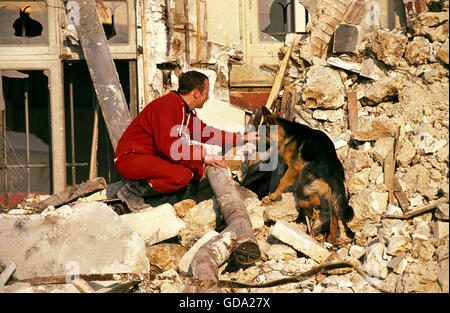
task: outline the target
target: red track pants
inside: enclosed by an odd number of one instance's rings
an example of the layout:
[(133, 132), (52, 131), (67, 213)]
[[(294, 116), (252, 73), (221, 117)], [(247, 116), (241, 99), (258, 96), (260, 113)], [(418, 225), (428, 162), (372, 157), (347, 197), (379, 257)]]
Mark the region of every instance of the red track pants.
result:
[(134, 181), (146, 179), (154, 190), (161, 193), (171, 193), (181, 189), (188, 185), (191, 180), (200, 180), (203, 174), (204, 170), (203, 164), (186, 161), (182, 161), (182, 164), (178, 163), (152, 155), (144, 154), (129, 153), (122, 156), (116, 161), (115, 165), (118, 172), (125, 179)]

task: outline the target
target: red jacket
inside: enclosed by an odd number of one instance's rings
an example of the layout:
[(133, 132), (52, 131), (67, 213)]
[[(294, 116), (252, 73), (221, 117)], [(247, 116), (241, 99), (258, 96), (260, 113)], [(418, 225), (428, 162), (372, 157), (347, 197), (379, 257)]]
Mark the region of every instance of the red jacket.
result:
[(188, 165), (192, 162), (197, 163), (203, 163), (206, 152), (205, 148), (201, 145), (190, 142), (191, 139), (199, 142), (218, 145), (222, 146), (227, 145), (237, 145), (241, 143), (241, 137), (239, 132), (235, 133), (223, 131), (207, 125), (197, 117), (196, 113), (191, 111), (186, 114), (186, 106), (184, 101), (176, 92), (172, 91), (171, 92), (149, 103), (136, 117), (130, 124), (122, 135), (119, 141), (116, 149), (114, 161), (116, 162), (121, 156), (130, 153), (150, 154), (167, 158), (175, 162)]

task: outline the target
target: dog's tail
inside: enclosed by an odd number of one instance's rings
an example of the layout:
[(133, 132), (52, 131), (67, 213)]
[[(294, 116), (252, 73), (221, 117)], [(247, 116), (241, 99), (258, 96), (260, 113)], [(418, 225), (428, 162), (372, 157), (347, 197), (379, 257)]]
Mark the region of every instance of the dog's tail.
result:
[(333, 210), (334, 214), (340, 218), (343, 222), (349, 222), (354, 217), (354, 213), (353, 208), (349, 206), (346, 194), (345, 186), (342, 180), (335, 178), (331, 178), (328, 183), (330, 187), (329, 191), (328, 191), (326, 196), (330, 210)]

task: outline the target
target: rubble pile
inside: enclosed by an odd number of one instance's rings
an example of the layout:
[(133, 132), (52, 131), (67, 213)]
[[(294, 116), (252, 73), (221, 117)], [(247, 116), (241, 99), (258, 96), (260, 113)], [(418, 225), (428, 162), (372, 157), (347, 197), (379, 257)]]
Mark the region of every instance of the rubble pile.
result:
[[(389, 292), (404, 293), (449, 292), (449, 141), (448, 131), (449, 101), (449, 70), (448, 1), (427, 1), (429, 11), (418, 14), (405, 29), (384, 30), (379, 28), (360, 37), (351, 52), (330, 52), (324, 57), (315, 56), (308, 36), (289, 35), (282, 51), (287, 51), (290, 44), (295, 44), (285, 78), (285, 85), (293, 85), (300, 98), (295, 108), (294, 121), (325, 131), (332, 139), (345, 169), (348, 191), (355, 216), (348, 226), (354, 234), (350, 237), (340, 228), (341, 245), (332, 246), (325, 242), (323, 234), (308, 235), (302, 213), (297, 208), (298, 199), (292, 191), (284, 193), (281, 200), (272, 206), (263, 205), (257, 195), (236, 183), (247, 209), (261, 253), (261, 259), (248, 266), (237, 265), (231, 258), (219, 268), (219, 280), (260, 284), (299, 274), (325, 262), (344, 260), (358, 266), (366, 273), (366, 277), (350, 268), (334, 269), (299, 281), (266, 288), (223, 288), (224, 292), (358, 293), (379, 292), (371, 283)], [(50, 207), (40, 214), (30, 214), (26, 207), (0, 215), (0, 242), (17, 241), (0, 247), (0, 274), (13, 261), (17, 267), (15, 279), (67, 274), (67, 263), (73, 261), (88, 273), (146, 273), (149, 269), (157, 275), (153, 279), (143, 279), (133, 292), (182, 292), (188, 283), (183, 278), (190, 275), (189, 263), (202, 244), (217, 235), (225, 226), (215, 197), (190, 206), (165, 204), (155, 209), (112, 217), (114, 211), (107, 212), (101, 197), (83, 199), (55, 210)], [(37, 286), (12, 280), (0, 288), (7, 292), (54, 292), (54, 286)], [(27, 229), (35, 232), (38, 225), (49, 227), (52, 231), (42, 228), (39, 242), (31, 242), (29, 237), (11, 236)], [(27, 267), (36, 256), (51, 253), (60, 245), (65, 246), (58, 258), (40, 259), (39, 265)], [(74, 222), (83, 234), (76, 238), (76, 234), (62, 235), (50, 225), (66, 225), (68, 230), (76, 227), (70, 224)], [(97, 254), (90, 256), (82, 253), (80, 240), (86, 240)], [(114, 246), (102, 247), (108, 236), (106, 229), (111, 229)], [(78, 292), (69, 282), (60, 286), (58, 291)], [(111, 258), (108, 267), (98, 255)], [(318, 224), (326, 220), (326, 212), (322, 212)], [(142, 257), (144, 245), (148, 262)], [(99, 213), (109, 216), (99, 221)]]

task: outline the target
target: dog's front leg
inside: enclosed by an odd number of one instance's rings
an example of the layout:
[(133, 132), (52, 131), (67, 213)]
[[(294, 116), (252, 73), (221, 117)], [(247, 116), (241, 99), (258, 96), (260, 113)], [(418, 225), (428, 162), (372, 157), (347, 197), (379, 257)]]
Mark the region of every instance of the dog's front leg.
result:
[(269, 205), (274, 203), (278, 197), (282, 195), (282, 194), (289, 186), (293, 185), (299, 174), (299, 173), (298, 169), (293, 169), (295, 168), (288, 167), (287, 171), (281, 179), (279, 185), (276, 190), (276, 191), (262, 199), (263, 204)]

